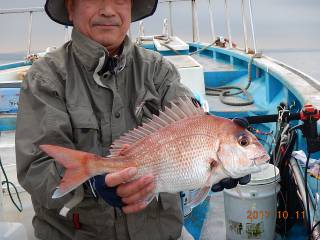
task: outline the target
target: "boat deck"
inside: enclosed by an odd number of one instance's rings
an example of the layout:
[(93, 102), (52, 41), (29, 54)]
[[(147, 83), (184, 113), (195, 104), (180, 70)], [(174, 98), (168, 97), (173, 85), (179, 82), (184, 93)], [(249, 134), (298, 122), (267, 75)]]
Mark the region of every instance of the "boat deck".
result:
[[(254, 95), (255, 103), (247, 106), (231, 106), (223, 104), (217, 96), (205, 96), (210, 108), (210, 112), (216, 114), (227, 117), (246, 115), (249, 113), (267, 113), (268, 109), (274, 109), (283, 98), (290, 103), (292, 101), (297, 101), (293, 90), (291, 93), (285, 86), (280, 84), (276, 74), (269, 75), (269, 67), (265, 70), (261, 70), (254, 69), (252, 74), (254, 78), (250, 87), (249, 92)], [(245, 86), (248, 79), (248, 72), (247, 67), (241, 60), (237, 60), (239, 64), (233, 64), (230, 56), (229, 62), (213, 58), (213, 57), (202, 55), (195, 55), (191, 56), (203, 67), (203, 73), (206, 86), (217, 87), (227, 85), (237, 85)], [(214, 193), (208, 201), (206, 202), (207, 206), (204, 213), (204, 220), (199, 238), (204, 240), (219, 239), (226, 239), (226, 229), (224, 211), (224, 204), (223, 193)], [(29, 240), (37, 239), (33, 235), (32, 218), (34, 213), (28, 193), (22, 191), (21, 196), (23, 203), (24, 211), (20, 214), (13, 206), (7, 194), (4, 197), (4, 208), (0, 215), (0, 221), (21, 222), (25, 226)], [(0, 128), (0, 155), (8, 172), (9, 180), (17, 184), (15, 166), (14, 137), (14, 131), (7, 132)], [(15, 126), (14, 115), (0, 115), (0, 126)], [(196, 218), (198, 213), (196, 208), (190, 218)], [(296, 79), (295, 75), (291, 74), (289, 80)], [(287, 239), (297, 239), (294, 235), (290, 237), (288, 234)], [(263, 84), (268, 85), (269, 89), (260, 87)], [(185, 63), (182, 65), (195, 64), (191, 62)], [(315, 91), (309, 88), (307, 92)], [(318, 100), (315, 94), (314, 100)], [(180, 61), (178, 55), (176, 60)], [(301, 88), (305, 87), (301, 83)], [(236, 98), (233, 100), (240, 100)], [(21, 191), (23, 189), (17, 188)]]
[(227, 63), (223, 61), (219, 61), (212, 58), (207, 57), (202, 55), (194, 54), (196, 55), (192, 55), (192, 59), (193, 57), (197, 62), (203, 66), (205, 72), (225, 71), (233, 71), (237, 70), (235, 67), (235, 66), (228, 64)]
[[(238, 86), (245, 87), (248, 78), (247, 69), (244, 67), (231, 64), (224, 61), (203, 55), (197, 55), (192, 55), (192, 58), (196, 60), (204, 69), (204, 74), (206, 85), (213, 85), (210, 87), (229, 86)], [(210, 112), (214, 114), (221, 115), (225, 117), (231, 117), (234, 115), (238, 115), (242, 113), (254, 112), (258, 112), (265, 111), (263, 106), (256, 103), (247, 106), (227, 105), (222, 102), (219, 96), (213, 96), (207, 94), (205, 97), (208, 102), (210, 108)], [(243, 95), (239, 96), (229, 97), (226, 99), (231, 102), (241, 102), (245, 101)], [(252, 83), (253, 85), (257, 83)]]
[[(34, 215), (34, 211), (32, 205), (30, 196), (27, 192), (23, 192), (19, 194), (23, 205), (23, 210), (21, 213), (16, 209), (12, 203), (8, 194), (4, 194), (3, 208), (2, 212), (0, 209), (0, 222), (9, 222), (22, 223), (24, 227), (27, 234), (28, 240), (34, 240), (38, 239), (34, 236), (34, 232), (32, 224), (32, 219)], [(16, 201), (17, 199), (15, 193), (13, 197)]]
[[(206, 100), (207, 100), (210, 107), (210, 112), (218, 114), (221, 113), (223, 113), (225, 117), (227, 113), (239, 113), (243, 112), (245, 113), (250, 112), (254, 112), (261, 111), (261, 106), (256, 105), (258, 104), (253, 104), (245, 106), (235, 106), (227, 105), (221, 102), (219, 96), (212, 96), (206, 95)], [(238, 97), (228, 97), (228, 101), (237, 102), (242, 101), (244, 100)]]
[[(218, 193), (213, 193), (209, 201), (209, 208), (200, 235), (200, 240), (221, 240), (226, 239), (226, 231), (224, 211), (224, 202), (223, 193), (222, 192)], [(30, 195), (24, 191), (20, 195), (23, 205), (24, 210), (20, 213), (16, 210), (10, 200), (8, 195), (4, 196), (3, 210), (0, 215), (0, 222), (17, 222), (23, 224), (27, 233), (28, 240), (38, 240), (34, 235), (32, 223), (32, 219), (34, 212), (31, 202)], [(278, 235), (275, 239), (276, 240), (282, 239)], [(188, 217), (192, 219), (192, 214)]]

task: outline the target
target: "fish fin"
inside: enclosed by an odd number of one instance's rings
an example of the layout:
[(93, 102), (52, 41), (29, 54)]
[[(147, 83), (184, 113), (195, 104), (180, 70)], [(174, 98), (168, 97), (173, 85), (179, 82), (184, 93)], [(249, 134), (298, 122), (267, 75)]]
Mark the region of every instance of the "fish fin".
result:
[(56, 199), (64, 196), (65, 195), (67, 194), (65, 193), (64, 193), (59, 189), (61, 188), (57, 187), (52, 196), (52, 199)]
[(126, 144), (122, 145), (122, 147), (119, 151), (118, 155), (121, 156), (123, 156), (125, 152), (130, 146), (129, 144)]
[(122, 149), (123, 145), (131, 145), (140, 140), (152, 134), (160, 129), (164, 128), (173, 123), (186, 118), (196, 116), (205, 115), (204, 110), (199, 106), (195, 106), (189, 97), (185, 96), (179, 98), (174, 101), (170, 102), (171, 107), (165, 107), (163, 112), (161, 109), (159, 112), (159, 116), (153, 114), (153, 118), (148, 123), (144, 123), (140, 126), (130, 131), (118, 139), (114, 141), (111, 147), (111, 151), (113, 156), (113, 153), (118, 154), (120, 149)]
[[(164, 113), (165, 113), (171, 118), (175, 120), (173, 121), (179, 121), (180, 119), (180, 118), (173, 110), (168, 107), (165, 107), (164, 109)], [(161, 110), (160, 113), (161, 115)]]
[(145, 205), (149, 205), (153, 200), (155, 197), (158, 201), (159, 194), (157, 194), (153, 193), (149, 195), (145, 198), (147, 199), (142, 200), (147, 204)]
[(156, 115), (154, 115), (152, 121), (158, 124), (162, 127), (164, 127), (170, 124), (171, 123), (166, 122), (166, 120), (161, 118)]
[[(92, 177), (96, 175), (108, 172), (112, 172), (123, 169), (128, 167), (132, 167), (135, 165), (132, 163), (126, 162), (122, 156), (115, 156), (104, 158), (94, 154), (86, 152), (76, 150), (53, 145), (39, 145), (40, 149), (46, 153), (63, 166), (65, 167), (65, 171), (62, 179), (59, 186), (53, 194), (53, 198), (58, 198), (63, 196), (75, 189), (82, 184)], [(102, 161), (104, 160), (108, 161), (108, 164), (104, 164), (103, 168), (99, 169), (95, 166), (95, 162)]]
[(184, 107), (189, 107), (190, 111), (192, 111), (192, 114), (195, 115), (199, 115), (201, 112), (201, 115), (206, 113), (204, 111), (200, 106), (195, 106), (194, 104), (189, 97), (185, 97), (186, 99), (185, 104), (186, 106)]
[(143, 123), (142, 128), (143, 128), (149, 131), (150, 133), (151, 131), (151, 134), (159, 129), (153, 127), (147, 123)]
[(124, 135), (120, 137), (120, 140), (125, 141), (129, 143), (133, 143), (137, 140), (131, 137), (128, 137)]
[(171, 102), (171, 107), (172, 111), (174, 111), (179, 117), (179, 119), (183, 119), (189, 116), (183, 111), (181, 111), (183, 110), (179, 107), (173, 102)]
[(63, 166), (66, 168), (63, 178), (60, 183), (59, 188), (58, 187), (51, 198), (59, 198), (65, 195), (73, 190), (89, 179), (90, 177), (88, 169), (84, 167), (87, 158), (95, 158), (96, 155), (71, 149), (58, 146), (50, 145), (41, 145), (40, 149), (52, 157)]
[(116, 149), (111, 149), (110, 151), (110, 155), (108, 157), (124, 156), (125, 156), (125, 152), (129, 147), (127, 146), (130, 146), (125, 144), (122, 148)]
[(40, 145), (39, 148), (44, 152), (55, 159), (58, 162), (66, 168), (69, 169), (76, 168), (80, 167), (84, 158), (88, 158), (97, 155), (90, 153), (84, 152), (72, 149), (54, 145)]
[(187, 208), (191, 208), (191, 209), (199, 205), (205, 200), (208, 195), (211, 188), (207, 186), (205, 186), (197, 191), (194, 197), (191, 198), (190, 201), (187, 202), (185, 206)]
[(185, 101), (181, 98), (178, 99), (179, 106), (184, 113), (188, 116), (190, 116), (190, 117), (195, 115), (193, 111), (190, 108), (188, 104), (186, 104), (186, 101)]
[(162, 110), (159, 114), (159, 117), (169, 124), (173, 123), (174, 122), (176, 121), (166, 113), (163, 111)]

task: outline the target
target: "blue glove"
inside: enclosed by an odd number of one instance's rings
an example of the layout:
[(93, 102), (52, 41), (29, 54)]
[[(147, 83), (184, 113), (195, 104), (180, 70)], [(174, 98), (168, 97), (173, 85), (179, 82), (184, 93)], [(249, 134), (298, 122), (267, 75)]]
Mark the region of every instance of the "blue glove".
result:
[(223, 179), (218, 183), (213, 185), (211, 189), (214, 192), (218, 192), (223, 190), (224, 188), (227, 189), (235, 188), (239, 182), (240, 185), (245, 185), (250, 182), (251, 178), (251, 175), (247, 175), (241, 178), (233, 179), (235, 178), (227, 178)]
[(122, 208), (124, 205), (120, 197), (117, 195), (116, 190), (117, 187), (108, 187), (105, 182), (106, 173), (102, 175), (98, 175), (93, 178), (94, 180), (94, 185), (95, 189), (98, 194), (105, 202), (114, 207)]

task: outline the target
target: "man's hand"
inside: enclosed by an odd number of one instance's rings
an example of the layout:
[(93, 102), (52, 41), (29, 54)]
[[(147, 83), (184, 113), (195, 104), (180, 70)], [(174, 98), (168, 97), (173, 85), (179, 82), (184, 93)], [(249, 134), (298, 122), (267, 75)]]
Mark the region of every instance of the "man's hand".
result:
[[(137, 173), (137, 168), (128, 168), (126, 169), (112, 173), (106, 175), (104, 179), (104, 184), (106, 185), (106, 189), (113, 189), (113, 199), (117, 200), (122, 202), (122, 209), (124, 213), (131, 213), (138, 212), (144, 209), (147, 205), (146, 198), (153, 193), (155, 187), (154, 178), (152, 175), (147, 175), (137, 179), (133, 181), (131, 181)], [(104, 198), (107, 198), (111, 196), (105, 195), (98, 190), (98, 193), (109, 203), (111, 203)]]

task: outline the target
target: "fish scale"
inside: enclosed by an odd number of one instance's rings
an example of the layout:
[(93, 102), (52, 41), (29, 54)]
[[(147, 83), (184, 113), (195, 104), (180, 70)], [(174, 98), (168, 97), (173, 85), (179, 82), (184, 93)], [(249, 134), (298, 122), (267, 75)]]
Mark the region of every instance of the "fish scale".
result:
[[(199, 122), (202, 120), (195, 116), (194, 118), (174, 124), (162, 131), (160, 131), (151, 138), (144, 139), (144, 142), (137, 142), (138, 147), (132, 149), (132, 153), (129, 148), (126, 153), (124, 152), (129, 160), (132, 159), (138, 159), (138, 165), (143, 166), (139, 169), (138, 176), (142, 176), (149, 173), (153, 173), (156, 178), (156, 192), (177, 192), (177, 189), (183, 189), (198, 188), (204, 185), (210, 172), (210, 165), (203, 160), (209, 159), (213, 149), (213, 147), (205, 149), (205, 141), (203, 135), (208, 135), (206, 129)], [(185, 125), (198, 126), (197, 128), (186, 128)], [(150, 146), (154, 150), (151, 154), (149, 150)], [(171, 171), (165, 166), (172, 166)], [(171, 132), (170, 137), (165, 137), (169, 134), (166, 132)], [(201, 163), (205, 163), (202, 167)], [(200, 148), (202, 151), (198, 152)]]
[(155, 186), (154, 195), (163, 192), (168, 192), (172, 193), (182, 191), (196, 189), (202, 189), (195, 198), (196, 203), (200, 202), (206, 195), (210, 186), (227, 177), (241, 177), (260, 170), (268, 161), (269, 157), (254, 135), (231, 120), (206, 114), (200, 106), (196, 106), (186, 97), (171, 103), (171, 108), (165, 107), (165, 111), (160, 111), (159, 116), (154, 116), (152, 120), (122, 136), (111, 145), (111, 155), (107, 157), (101, 157), (93, 154), (51, 145), (40, 145), (41, 149), (66, 168), (65, 174), (58, 188), (53, 195), (54, 198), (61, 197), (73, 190), (92, 177), (99, 174), (118, 171), (130, 167), (136, 167), (138, 171), (135, 179), (150, 173), (155, 176)]

